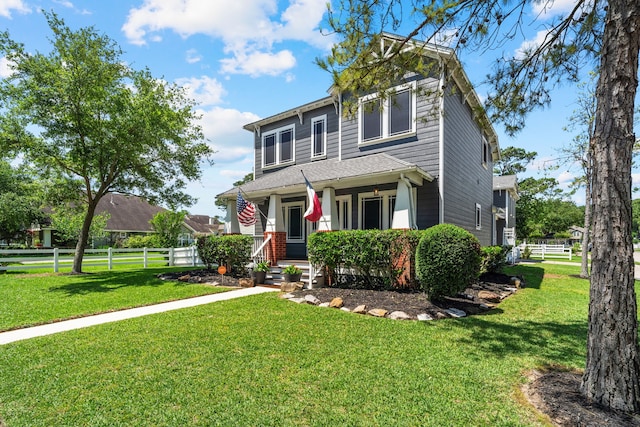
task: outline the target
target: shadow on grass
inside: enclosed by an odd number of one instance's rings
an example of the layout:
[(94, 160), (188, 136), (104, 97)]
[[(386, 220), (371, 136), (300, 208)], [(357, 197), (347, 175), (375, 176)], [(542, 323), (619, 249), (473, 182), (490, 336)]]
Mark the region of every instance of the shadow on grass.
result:
[(536, 289), (540, 289), (541, 284), (544, 276), (545, 271), (544, 268), (533, 266), (530, 264), (525, 264), (523, 265), (516, 265), (505, 268), (505, 274), (516, 276), (520, 276), (524, 278), (525, 282), (527, 288)]
[[(49, 288), (49, 292), (58, 292), (65, 293), (70, 296), (90, 294), (91, 293), (105, 293), (128, 287), (158, 287), (167, 283), (156, 276), (164, 271), (181, 271), (179, 270), (164, 270), (160, 271), (155, 269), (153, 270), (139, 270), (91, 273), (85, 273), (78, 275), (69, 275), (70, 279), (70, 283)], [(189, 283), (175, 281), (177, 282), (171, 282), (176, 286), (185, 286)]]

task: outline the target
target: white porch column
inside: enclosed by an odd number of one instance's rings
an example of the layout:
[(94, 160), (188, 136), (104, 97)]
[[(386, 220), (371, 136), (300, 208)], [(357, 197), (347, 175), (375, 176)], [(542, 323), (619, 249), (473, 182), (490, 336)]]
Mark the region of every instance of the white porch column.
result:
[(393, 213), (392, 226), (393, 229), (413, 229), (417, 228), (414, 212), (415, 201), (413, 199), (413, 193), (411, 184), (405, 178), (401, 178), (398, 182), (396, 195), (395, 208)]
[(269, 200), (268, 217), (265, 229), (265, 232), (285, 232), (281, 200), (281, 195), (271, 195)]
[(227, 212), (225, 224), (225, 228), (224, 232), (227, 234), (240, 234), (240, 228), (237, 216), (236, 204), (236, 200), (227, 200)]
[(330, 187), (322, 189), (322, 216), (319, 221), (318, 227), (318, 231), (331, 231), (340, 229), (338, 217), (337, 207), (335, 201), (335, 189)]

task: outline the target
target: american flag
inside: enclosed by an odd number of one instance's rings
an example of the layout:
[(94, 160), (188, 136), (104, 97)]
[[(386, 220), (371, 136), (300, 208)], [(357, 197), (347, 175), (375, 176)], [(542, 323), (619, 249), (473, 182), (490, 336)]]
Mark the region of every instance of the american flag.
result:
[(239, 223), (245, 226), (250, 226), (256, 223), (256, 209), (254, 204), (245, 200), (239, 190), (237, 198), (237, 214)]

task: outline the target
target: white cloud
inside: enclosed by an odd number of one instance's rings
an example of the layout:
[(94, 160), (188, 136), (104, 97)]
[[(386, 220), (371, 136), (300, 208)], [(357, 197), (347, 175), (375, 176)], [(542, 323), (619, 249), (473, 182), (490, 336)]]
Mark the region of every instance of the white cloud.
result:
[(561, 187), (565, 187), (565, 188), (574, 181), (575, 177), (575, 175), (569, 171), (563, 171), (556, 178)]
[(534, 38), (529, 40), (525, 40), (515, 52), (515, 59), (523, 59), (525, 56), (525, 52), (530, 51), (536, 48), (542, 44), (547, 36), (549, 32), (548, 30), (542, 30), (537, 32)]
[[(269, 75), (276, 76), (294, 67), (297, 61), (290, 50), (283, 50), (277, 53), (263, 52), (237, 52), (233, 58), (224, 59), (220, 61), (222, 65), (222, 72), (233, 74), (246, 74), (255, 77), (262, 75)], [(291, 81), (291, 76), (287, 76), (288, 81)]]
[(5, 78), (11, 76), (14, 72), (10, 67), (10, 61), (5, 57), (1, 57), (0, 60), (0, 78)]
[(67, 8), (74, 9), (74, 6), (72, 2), (67, 0), (54, 0), (54, 4), (55, 3), (62, 6)]
[(186, 53), (186, 59), (187, 63), (191, 64), (199, 62), (202, 60), (202, 55), (200, 55), (196, 49), (188, 49)]
[[(279, 15), (277, 0), (247, 0), (227, 2), (204, 0), (146, 0), (139, 8), (131, 8), (122, 29), (129, 41), (134, 44), (143, 45), (159, 36), (158, 32), (166, 29), (171, 30), (185, 38), (197, 34), (205, 34), (223, 41), (225, 54), (231, 56), (222, 62), (223, 72), (247, 74), (254, 76), (262, 74), (277, 75), (285, 72), (295, 66), (296, 62), (291, 52), (287, 50), (274, 51), (274, 45), (286, 41), (301, 41), (323, 49), (329, 49), (335, 38), (321, 35), (318, 29), (326, 11), (326, 0), (290, 0), (289, 6)], [(260, 60), (260, 66), (255, 66), (252, 61)]]
[(202, 76), (199, 78), (180, 78), (175, 80), (176, 84), (185, 88), (189, 97), (195, 100), (198, 105), (202, 106), (213, 105), (221, 103), (223, 95), (226, 93), (221, 83), (214, 79), (207, 76)]
[(539, 15), (543, 18), (550, 18), (562, 14), (566, 13), (570, 11), (576, 6), (577, 0), (537, 0), (532, 3), (532, 10), (535, 15)]
[(241, 128), (247, 124), (259, 120), (259, 117), (253, 113), (243, 112), (233, 109), (227, 109), (219, 107), (215, 107), (206, 111), (198, 111), (202, 116), (200, 123), (206, 138), (215, 151), (214, 160), (217, 164), (221, 161), (228, 162), (234, 162), (243, 161), (250, 157), (252, 161), (253, 151), (253, 134)]
[(30, 13), (31, 11), (22, 0), (0, 0), (0, 16), (2, 16), (10, 19), (12, 11), (15, 11), (19, 13)]
[(632, 187), (640, 187), (640, 173), (634, 173), (636, 174), (632, 174)]

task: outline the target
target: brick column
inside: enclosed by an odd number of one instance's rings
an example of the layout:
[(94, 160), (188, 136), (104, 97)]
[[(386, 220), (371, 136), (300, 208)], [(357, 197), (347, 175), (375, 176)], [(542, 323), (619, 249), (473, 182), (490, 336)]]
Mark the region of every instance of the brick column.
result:
[(265, 241), (270, 235), (272, 237), (267, 246), (267, 255), (271, 265), (273, 266), (277, 265), (278, 261), (286, 258), (286, 232), (265, 232), (264, 237)]

